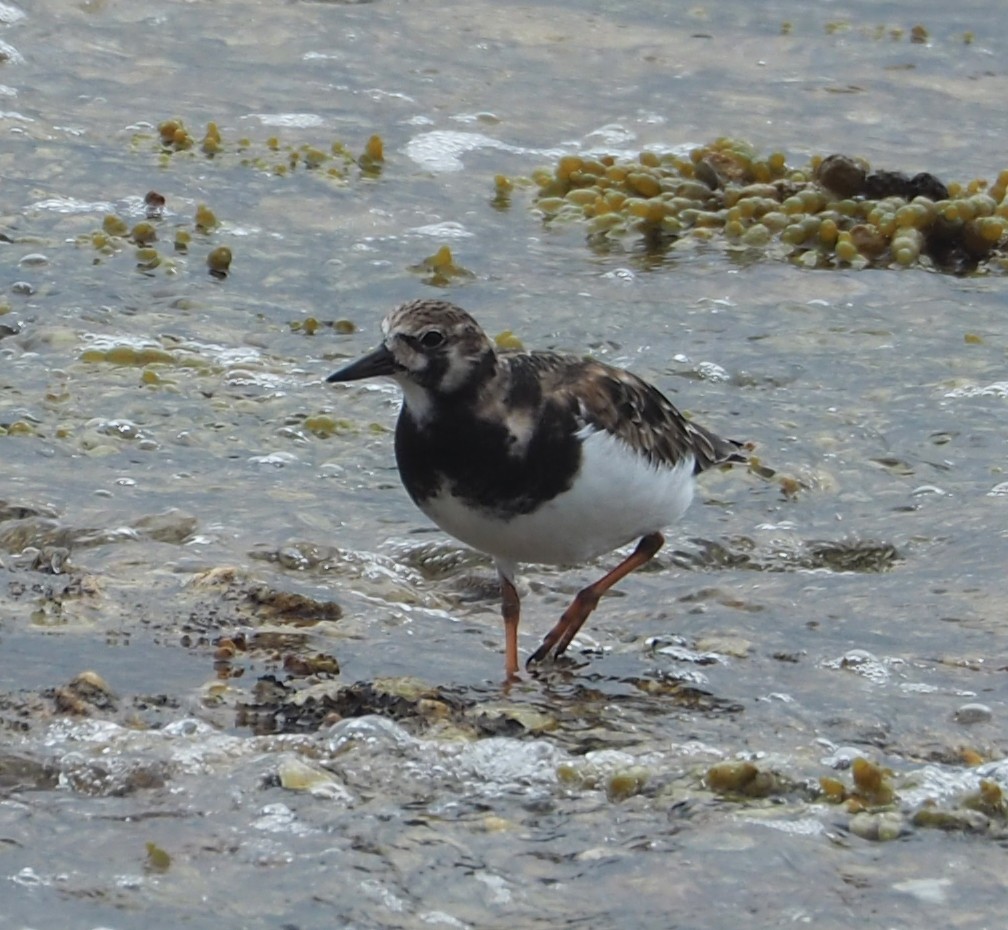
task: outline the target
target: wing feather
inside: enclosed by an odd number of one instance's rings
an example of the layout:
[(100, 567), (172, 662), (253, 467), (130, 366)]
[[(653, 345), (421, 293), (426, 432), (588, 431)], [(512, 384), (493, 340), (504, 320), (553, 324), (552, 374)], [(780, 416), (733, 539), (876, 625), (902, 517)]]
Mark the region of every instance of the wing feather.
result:
[(657, 388), (630, 372), (590, 359), (576, 359), (548, 352), (534, 352), (508, 357), (512, 366), (533, 369), (540, 375), (543, 390), (541, 400), (543, 404), (561, 404), (573, 414), (580, 426), (606, 431), (646, 457), (655, 466), (673, 467), (691, 455), (694, 460), (694, 472), (699, 473), (718, 464), (746, 461), (740, 453), (741, 443), (725, 439), (687, 419)]

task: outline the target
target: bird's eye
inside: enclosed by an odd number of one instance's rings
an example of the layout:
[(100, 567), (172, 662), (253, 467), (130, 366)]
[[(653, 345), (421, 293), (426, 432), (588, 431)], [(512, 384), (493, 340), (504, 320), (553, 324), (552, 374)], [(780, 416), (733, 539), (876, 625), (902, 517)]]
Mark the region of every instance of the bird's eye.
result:
[(444, 341), (444, 336), (440, 331), (434, 330), (429, 330), (420, 337), (420, 344), (425, 348), (432, 349), (441, 345)]

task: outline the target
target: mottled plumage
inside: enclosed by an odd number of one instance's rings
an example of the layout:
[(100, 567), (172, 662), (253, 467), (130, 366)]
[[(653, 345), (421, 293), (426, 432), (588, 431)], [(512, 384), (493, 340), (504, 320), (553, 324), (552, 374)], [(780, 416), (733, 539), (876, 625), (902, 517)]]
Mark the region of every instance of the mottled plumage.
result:
[(638, 538), (638, 549), (605, 577), (582, 591), (528, 662), (562, 653), (605, 591), (632, 570), (649, 560), (664, 542), (661, 531), (680, 517), (691, 500), (694, 475), (718, 464), (743, 461), (738, 445), (688, 421), (657, 389), (631, 373), (596, 361), (547, 352), (499, 353), (470, 314), (445, 301), (419, 300), (400, 305), (383, 320), (384, 342), (373, 352), (329, 377), (328, 381), (348, 381), (381, 375), (395, 379), (405, 396), (396, 429), (395, 453), (403, 484), (420, 509), (444, 530), (494, 558), (500, 577), (507, 638), (506, 663), (508, 676), (516, 675), (519, 602), (513, 579), (517, 562), (575, 563), (607, 552)]

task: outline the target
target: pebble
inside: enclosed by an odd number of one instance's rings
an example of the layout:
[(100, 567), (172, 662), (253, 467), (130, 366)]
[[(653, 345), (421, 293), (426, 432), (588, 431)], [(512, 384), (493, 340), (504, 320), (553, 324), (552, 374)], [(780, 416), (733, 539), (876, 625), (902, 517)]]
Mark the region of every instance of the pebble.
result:
[(903, 815), (895, 811), (883, 811), (881, 812), (861, 812), (854, 815), (850, 820), (849, 829), (852, 834), (866, 840), (884, 842), (897, 839), (904, 834), (907, 830)]
[(969, 725), (984, 722), (989, 722), (993, 715), (990, 707), (981, 703), (967, 703), (959, 707), (955, 712), (954, 717), (957, 722), (964, 725)]

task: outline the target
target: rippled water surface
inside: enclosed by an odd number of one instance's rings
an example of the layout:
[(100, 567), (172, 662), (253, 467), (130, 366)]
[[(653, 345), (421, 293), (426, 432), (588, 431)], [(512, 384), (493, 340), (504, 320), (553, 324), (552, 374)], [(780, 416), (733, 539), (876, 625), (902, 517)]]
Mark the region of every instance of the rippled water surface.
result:
[[(996, 177), (1004, 165), (1005, 23), (986, 3), (901, 5), (412, 2), (0, 2), (0, 584), (0, 897), (6, 927), (636, 927), (998, 925), (1005, 895), (1006, 539), (1006, 329), (1003, 264), (958, 277), (917, 268), (809, 269), (780, 256), (690, 237), (657, 254), (634, 240), (600, 249), (579, 222), (544, 224), (529, 177), (567, 153), (678, 152), (729, 135), (803, 165), (813, 154), (850, 153), (881, 167), (961, 182)], [(323, 377), (376, 342), (380, 317), (399, 300), (442, 295), (470, 309), (490, 331), (632, 367), (715, 431), (752, 442), (764, 468), (707, 474), (695, 504), (656, 561), (606, 598), (565, 661), (502, 689), (502, 636), (491, 564), (433, 530), (410, 505), (393, 466), (394, 388), (378, 384), (327, 386)], [(524, 574), (524, 655), (603, 563), (566, 570), (530, 566)], [(103, 223), (144, 221), (148, 190), (166, 198), (150, 255)], [(157, 125), (174, 117), (193, 135), (193, 149), (169, 153)], [(461, 273), (441, 279), (423, 262), (447, 244)], [(208, 274), (207, 256), (220, 245), (234, 256), (226, 277)], [(211, 120), (222, 136), (211, 157), (199, 145)], [(509, 199), (495, 198), (496, 175), (515, 180)], [(371, 135), (381, 137), (384, 162), (366, 158)], [(200, 204), (219, 222), (196, 223)]]

